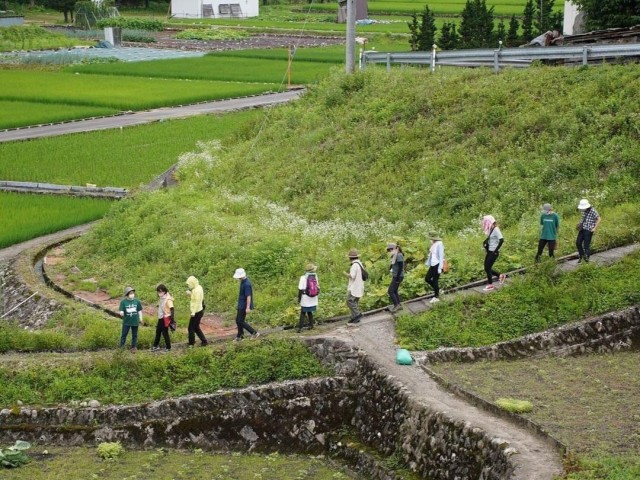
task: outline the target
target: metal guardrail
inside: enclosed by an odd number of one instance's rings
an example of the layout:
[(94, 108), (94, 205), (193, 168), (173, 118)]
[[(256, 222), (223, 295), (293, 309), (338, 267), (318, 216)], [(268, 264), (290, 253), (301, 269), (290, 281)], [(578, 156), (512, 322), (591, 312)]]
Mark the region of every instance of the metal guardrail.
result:
[(104, 198), (111, 198), (120, 199), (125, 197), (128, 193), (128, 189), (114, 187), (74, 186), (45, 183), (24, 182), (10, 181), (0, 181), (0, 191), (5, 191), (29, 193), (55, 194), (84, 196)]
[(590, 62), (616, 58), (631, 57), (640, 57), (640, 42), (635, 44), (566, 46), (484, 49), (478, 49), (443, 51), (438, 51), (434, 48), (431, 52), (386, 52), (367, 51), (362, 53), (362, 70), (366, 68), (367, 64), (386, 64), (389, 71), (392, 64), (409, 65), (429, 65), (433, 72), (436, 66), (456, 66), (469, 67), (492, 66), (496, 72), (502, 67), (508, 66), (515, 67), (527, 67), (535, 60), (546, 61), (562, 60), (581, 63), (585, 66)]

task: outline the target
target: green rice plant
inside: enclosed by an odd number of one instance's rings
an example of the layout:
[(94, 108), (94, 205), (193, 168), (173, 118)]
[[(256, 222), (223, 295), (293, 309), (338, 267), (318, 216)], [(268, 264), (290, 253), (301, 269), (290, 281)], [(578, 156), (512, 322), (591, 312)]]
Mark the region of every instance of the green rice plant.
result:
[(61, 104), (51, 105), (27, 101), (8, 101), (0, 100), (0, 129), (14, 128), (29, 125), (35, 125), (70, 120), (80, 118), (87, 118), (114, 114), (119, 111), (114, 108), (95, 106), (87, 106), (65, 105)]
[[(141, 77), (150, 78), (149, 82), (154, 81), (159, 83), (163, 79), (189, 79), (194, 81), (201, 80), (207, 80), (221, 82), (265, 82), (264, 91), (270, 88), (274, 90), (286, 79), (288, 58), (287, 49), (280, 49), (280, 59), (252, 59), (248, 62), (247, 58), (210, 55), (199, 58), (175, 59), (138, 62), (131, 62), (126, 64), (74, 66), (70, 67), (69, 71), (87, 74), (96, 74), (96, 78), (107, 78), (111, 75), (124, 78), (129, 77)], [(331, 66), (325, 62), (299, 62), (292, 67), (292, 81), (296, 83), (312, 83), (328, 75)], [(247, 90), (253, 84), (246, 83)], [(239, 84), (236, 88), (240, 90), (243, 84)], [(83, 77), (88, 79), (94, 76)]]
[[(28, 101), (59, 105), (72, 105), (111, 108), (122, 110), (138, 110), (164, 106), (250, 95), (277, 90), (277, 85), (265, 83), (233, 83), (216, 81), (180, 80), (170, 80), (155, 78), (144, 78), (120, 77), (112, 75), (78, 75), (62, 72), (42, 72), (11, 70), (0, 70), (0, 83), (4, 86), (0, 92), (0, 100)], [(0, 122), (5, 123), (12, 113), (2, 111), (0, 115)], [(111, 67), (116, 68), (118, 64), (112, 64)]]
[[(52, 364), (45, 362), (30, 362), (9, 368), (0, 367), (0, 378), (4, 384), (0, 395), (0, 406), (11, 406), (18, 400), (30, 405), (50, 405), (95, 399), (104, 404), (136, 403), (189, 394), (211, 393), (223, 388), (238, 388), (253, 384), (260, 384), (291, 379), (300, 379), (331, 374), (300, 341), (288, 339), (267, 339), (257, 342), (247, 342), (206, 349), (161, 355), (143, 352), (142, 347), (135, 356), (127, 350), (97, 353), (90, 357), (65, 360)], [(116, 344), (119, 334), (119, 329), (114, 323), (111, 336)]]
[(533, 410), (533, 405), (530, 401), (526, 400), (521, 400), (510, 398), (500, 398), (495, 401), (497, 406), (506, 411), (517, 414), (528, 413)]
[(37, 139), (26, 142), (14, 142), (0, 143), (0, 180), (47, 182), (68, 185), (82, 185), (89, 183), (100, 186), (135, 187), (148, 182), (177, 162), (179, 154), (197, 148), (197, 142), (206, 142), (214, 138), (230, 142), (243, 131), (251, 131), (250, 126), (264, 118), (265, 112), (255, 109), (220, 115), (202, 116), (125, 128)]
[(0, 248), (77, 225), (89, 222), (100, 218), (111, 206), (111, 201), (105, 200), (52, 196), (20, 194), (0, 192), (0, 199), (3, 207), (0, 211), (0, 222), (3, 226), (0, 235)]

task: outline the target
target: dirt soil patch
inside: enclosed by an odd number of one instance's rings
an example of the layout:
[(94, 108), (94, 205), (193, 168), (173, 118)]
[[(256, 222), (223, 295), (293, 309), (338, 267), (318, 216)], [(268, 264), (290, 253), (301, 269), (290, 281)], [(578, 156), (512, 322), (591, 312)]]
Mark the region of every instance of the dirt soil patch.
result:
[(432, 366), (433, 370), (442, 375), (450, 381), (493, 403), (502, 396), (531, 401), (535, 407), (531, 413), (521, 415), (542, 425), (547, 431), (573, 449), (582, 453), (607, 453), (614, 454), (637, 453), (640, 448), (640, 352), (620, 352), (614, 354), (592, 355), (569, 358), (530, 359), (515, 361), (483, 362), (468, 364), (443, 363)]
[(218, 51), (275, 48), (287, 48), (293, 44), (298, 48), (327, 46), (345, 43), (344, 37), (293, 35), (263, 34), (253, 35), (247, 38), (232, 40), (182, 40), (173, 38), (177, 32), (173, 31), (154, 32), (155, 43), (143, 43), (123, 42), (124, 46), (146, 47), (153, 48), (166, 48), (182, 50), (209, 51)]

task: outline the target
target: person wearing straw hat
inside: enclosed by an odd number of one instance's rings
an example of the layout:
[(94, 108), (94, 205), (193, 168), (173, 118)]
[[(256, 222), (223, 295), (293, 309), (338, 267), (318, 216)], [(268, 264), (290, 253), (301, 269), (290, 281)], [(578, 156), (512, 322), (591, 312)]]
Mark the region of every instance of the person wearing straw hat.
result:
[(242, 268), (237, 268), (234, 273), (233, 278), (239, 281), (240, 283), (239, 295), (237, 305), (236, 326), (237, 324), (237, 335), (234, 341), (241, 341), (244, 337), (244, 330), (247, 330), (253, 338), (257, 338), (260, 334), (246, 322), (246, 315), (254, 309), (253, 298), (252, 285), (244, 269)]
[(578, 250), (579, 258), (578, 262), (589, 262), (590, 253), (591, 253), (590, 247), (593, 235), (600, 223), (601, 218), (597, 211), (593, 208), (587, 199), (581, 199), (577, 207), (582, 213), (582, 217), (580, 221), (577, 225), (578, 234), (576, 240), (576, 246)]
[(498, 257), (500, 248), (504, 242), (504, 238), (498, 226), (496, 219), (491, 215), (485, 215), (482, 220), (482, 228), (487, 237), (483, 243), (486, 253), (484, 267), (487, 277), (488, 282), (483, 291), (489, 291), (494, 290), (493, 279), (494, 275), (498, 277), (501, 284), (505, 281), (507, 275), (499, 273), (493, 269), (494, 264)]
[(305, 319), (308, 318), (308, 329), (314, 329), (314, 322), (313, 313), (317, 310), (319, 293), (320, 291), (319, 284), (316, 272), (317, 268), (314, 264), (310, 263), (306, 265), (305, 272), (300, 278), (298, 288), (298, 302), (301, 307), (299, 322), (297, 326), (298, 334), (305, 325)]
[(428, 270), (424, 281), (434, 289), (434, 296), (430, 301), (430, 303), (435, 303), (439, 302), (439, 295), (440, 291), (439, 286), (439, 277), (443, 270), (444, 262), (444, 248), (442, 238), (435, 233), (430, 233), (429, 237), (431, 241), (431, 244), (428, 256), (425, 264)]
[(540, 219), (541, 231), (539, 240), (538, 249), (535, 261), (539, 262), (545, 247), (548, 243), (549, 256), (553, 258), (556, 247), (559, 225), (559, 218), (557, 214), (553, 212), (551, 204), (545, 203), (542, 208), (542, 213)]
[(348, 254), (351, 265), (349, 272), (343, 272), (348, 277), (347, 298), (347, 305), (350, 311), (351, 317), (348, 323), (353, 324), (359, 323), (363, 315), (360, 311), (359, 306), (359, 301), (364, 295), (363, 267), (359, 259), (359, 252), (355, 249), (351, 249)]

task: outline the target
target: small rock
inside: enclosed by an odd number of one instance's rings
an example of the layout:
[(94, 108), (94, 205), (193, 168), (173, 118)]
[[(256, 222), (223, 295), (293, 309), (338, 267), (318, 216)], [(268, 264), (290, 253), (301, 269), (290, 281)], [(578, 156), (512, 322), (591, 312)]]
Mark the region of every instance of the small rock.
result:
[(16, 403), (17, 406), (23, 406), (23, 402), (21, 400), (17, 400)]
[(101, 406), (100, 402), (94, 399), (95, 400), (91, 400), (88, 402), (88, 406), (92, 408), (97, 408)]
[(87, 407), (88, 405), (89, 404), (85, 401), (84, 401), (80, 403), (80, 407)]

